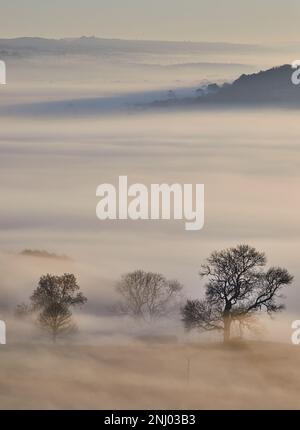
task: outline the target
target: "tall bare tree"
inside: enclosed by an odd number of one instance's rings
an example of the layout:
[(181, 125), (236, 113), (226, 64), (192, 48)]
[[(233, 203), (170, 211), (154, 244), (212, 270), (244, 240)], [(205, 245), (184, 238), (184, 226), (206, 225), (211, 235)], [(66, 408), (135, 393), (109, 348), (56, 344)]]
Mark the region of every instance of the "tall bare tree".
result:
[(72, 319), (72, 307), (85, 304), (87, 301), (86, 297), (81, 293), (75, 277), (73, 274), (65, 274), (61, 276), (56, 276), (48, 274), (41, 277), (38, 286), (31, 297), (32, 310), (38, 312), (38, 324), (52, 335), (53, 342), (56, 342), (57, 337), (60, 335), (72, 332), (76, 327)]
[(202, 265), (199, 273), (201, 277), (207, 277), (208, 281), (205, 286), (205, 300), (188, 300), (182, 311), (183, 321), (187, 329), (196, 328), (204, 330), (219, 330), (223, 332), (225, 342), (230, 339), (231, 327), (233, 322), (237, 322), (242, 325), (251, 325), (251, 321), (256, 313), (263, 311), (272, 314), (283, 309), (283, 305), (278, 303), (277, 299), (281, 297), (280, 293), (282, 288), (292, 283), (293, 278), (286, 269), (278, 267), (271, 267), (267, 271), (263, 270), (267, 262), (265, 254), (247, 245), (239, 245), (235, 247), (213, 252), (207, 260), (206, 264)]
[(177, 280), (168, 280), (162, 275), (158, 273), (147, 272), (140, 270), (124, 275), (117, 286), (117, 292), (123, 297), (120, 306), (123, 313), (138, 319), (151, 320), (156, 317), (162, 316), (168, 313), (174, 306), (183, 287)]

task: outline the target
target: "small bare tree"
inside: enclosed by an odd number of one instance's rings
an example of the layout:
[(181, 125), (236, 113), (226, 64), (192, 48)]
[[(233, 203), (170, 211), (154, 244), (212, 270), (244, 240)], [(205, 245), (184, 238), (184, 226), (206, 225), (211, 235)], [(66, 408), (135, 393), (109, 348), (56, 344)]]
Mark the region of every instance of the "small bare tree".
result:
[(123, 313), (131, 316), (137, 319), (151, 320), (154, 318), (164, 316), (173, 309), (183, 287), (177, 280), (168, 280), (162, 275), (158, 273), (147, 272), (140, 270), (138, 270), (124, 275), (117, 286), (117, 291), (122, 297), (120, 308)]
[(187, 329), (198, 328), (205, 330), (221, 330), (224, 334), (224, 343), (230, 339), (231, 326), (235, 321), (241, 326), (250, 327), (255, 315), (259, 312), (265, 310), (269, 315), (284, 309), (283, 305), (277, 303), (277, 298), (283, 297), (278, 294), (284, 286), (291, 284), (293, 278), (285, 268), (272, 267), (266, 271), (262, 270), (266, 264), (266, 255), (247, 245), (240, 245), (236, 247), (213, 252), (201, 269), (199, 273), (201, 277), (208, 277), (208, 281), (205, 287), (205, 300), (188, 300), (182, 311), (183, 321)]
[(48, 274), (41, 277), (38, 286), (31, 297), (32, 310), (38, 312), (38, 324), (44, 329), (52, 335), (53, 342), (56, 342), (57, 337), (62, 334), (70, 333), (76, 329), (76, 327), (72, 320), (72, 307), (85, 304), (87, 301), (86, 297), (79, 291), (80, 288), (77, 283), (75, 276), (72, 274), (65, 274), (61, 276), (56, 276)]

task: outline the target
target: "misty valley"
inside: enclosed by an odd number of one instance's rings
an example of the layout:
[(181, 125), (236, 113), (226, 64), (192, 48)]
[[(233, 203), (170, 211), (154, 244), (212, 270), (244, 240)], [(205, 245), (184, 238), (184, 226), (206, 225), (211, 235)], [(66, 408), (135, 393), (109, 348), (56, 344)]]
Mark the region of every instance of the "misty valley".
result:
[[(1, 235), (0, 258), (0, 409), (147, 409), (299, 409), (299, 321), (299, 142), (299, 85), (292, 84), (299, 72), (290, 65), (297, 56), (298, 44), (278, 44), (215, 42), (216, 34), (210, 42), (175, 42), (96, 37), (25, 37), (0, 39), (0, 58), (6, 64), (6, 85), (0, 85), (0, 161)], [(106, 414), (109, 423), (139, 427), (136, 415)], [(148, 421), (164, 426), (172, 425), (175, 414), (152, 415)], [(75, 5), (63, 22), (68, 23), (77, 9)], [(53, 33), (60, 20), (50, 20)], [(220, 3), (222, 16), (231, 8), (226, 2), (226, 11)], [(89, 9), (85, 6), (80, 23)]]

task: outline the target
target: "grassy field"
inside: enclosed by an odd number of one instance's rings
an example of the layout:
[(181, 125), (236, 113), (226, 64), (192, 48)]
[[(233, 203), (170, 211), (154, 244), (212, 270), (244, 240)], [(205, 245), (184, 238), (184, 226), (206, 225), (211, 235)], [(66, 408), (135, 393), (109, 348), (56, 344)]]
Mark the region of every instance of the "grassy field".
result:
[(6, 346), (0, 348), (0, 409), (73, 408), (121, 409), (132, 408), (143, 409), (160, 408), (175, 409), (194, 408), (199, 409), (226, 408), (300, 408), (300, 374), (299, 370), (300, 356), (300, 348), (282, 344), (257, 342), (229, 346), (215, 345), (149, 344), (135, 343), (125, 346), (97, 346), (93, 347), (71, 346), (32, 346), (20, 347)]

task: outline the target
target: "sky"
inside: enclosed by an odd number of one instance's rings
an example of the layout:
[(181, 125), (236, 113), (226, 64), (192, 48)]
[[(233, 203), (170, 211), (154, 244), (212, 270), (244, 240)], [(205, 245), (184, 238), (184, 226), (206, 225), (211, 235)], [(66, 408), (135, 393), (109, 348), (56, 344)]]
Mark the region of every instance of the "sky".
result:
[(99, 37), (133, 39), (210, 41), (272, 44), (283, 43), (287, 44), (299, 41), (299, 30), (300, 4), (299, 0), (253, 0), (249, 1), (231, 0), (73, 0), (0, 0), (0, 38), (7, 38), (26, 36), (36, 36), (53, 38), (87, 36), (95, 35)]

